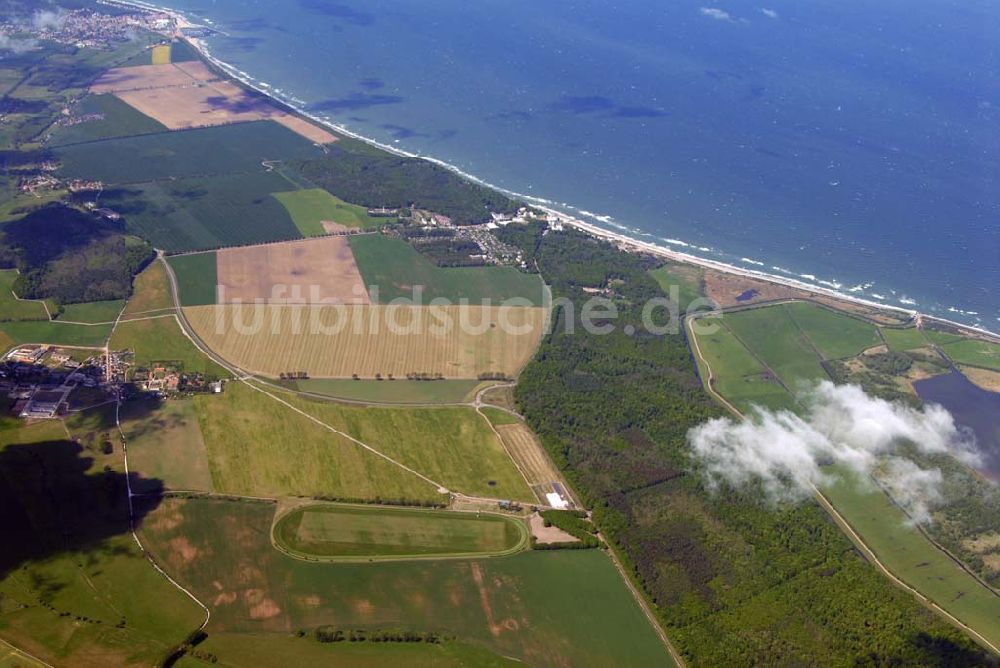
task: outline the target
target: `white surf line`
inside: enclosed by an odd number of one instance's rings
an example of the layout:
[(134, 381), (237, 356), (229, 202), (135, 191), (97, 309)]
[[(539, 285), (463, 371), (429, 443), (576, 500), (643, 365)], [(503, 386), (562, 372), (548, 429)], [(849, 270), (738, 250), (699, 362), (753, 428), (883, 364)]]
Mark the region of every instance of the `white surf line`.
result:
[[(919, 591), (895, 575), (880, 559), (835, 507), (815, 485), (811, 485), (815, 498), (820, 504), (834, 519), (854, 544), (858, 546), (869, 560), (895, 584), (914, 595), (917, 599), (971, 635), (1000, 656), (1000, 649), (975, 630), (941, 607)], [(744, 415), (710, 385), (714, 377), (710, 364), (702, 353), (696, 336), (693, 331), (693, 322), (698, 316), (693, 316), (687, 320), (689, 340), (693, 341), (698, 358), (702, 361), (708, 373), (708, 379), (703, 384), (711, 395), (741, 419), (745, 419)], [(967, 570), (962, 565), (962, 571)], [(935, 545), (934, 541), (929, 541)]]
[(116, 405), (116, 426), (119, 432), (122, 444), (129, 517), (129, 529), (134, 541), (151, 566), (176, 588), (184, 593), (193, 601), (205, 611), (205, 619), (197, 630), (203, 630), (208, 624), (211, 618), (211, 610), (197, 598), (194, 594), (179, 583), (161, 568), (149, 555), (138, 536), (135, 529), (135, 517), (133, 499), (134, 494), (131, 488), (127, 449), (127, 441), (120, 420), (120, 395), (116, 389), (117, 398)]

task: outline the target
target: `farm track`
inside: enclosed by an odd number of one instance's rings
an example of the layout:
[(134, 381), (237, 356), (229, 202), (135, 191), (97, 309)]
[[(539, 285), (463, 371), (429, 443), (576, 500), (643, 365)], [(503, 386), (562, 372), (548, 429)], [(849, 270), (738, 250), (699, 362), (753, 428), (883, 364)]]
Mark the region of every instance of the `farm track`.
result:
[[(878, 557), (874, 551), (854, 529), (820, 490), (812, 484), (814, 498), (869, 561), (896, 585), (908, 592), (923, 604), (966, 632), (996, 654), (1000, 656), (1000, 649), (976, 631), (908, 584), (889, 569)], [(745, 417), (738, 409), (713, 388), (714, 375), (708, 359), (703, 355), (696, 335), (693, 330), (693, 318), (688, 318), (685, 322), (688, 338), (691, 342), (699, 367), (707, 370), (707, 377), (703, 379), (703, 385), (714, 398), (741, 420)], [(980, 582), (980, 578), (971, 572), (960, 562), (956, 562), (960, 568)], [(931, 544), (945, 553), (951, 560), (955, 561), (953, 557), (934, 541), (930, 540)]]

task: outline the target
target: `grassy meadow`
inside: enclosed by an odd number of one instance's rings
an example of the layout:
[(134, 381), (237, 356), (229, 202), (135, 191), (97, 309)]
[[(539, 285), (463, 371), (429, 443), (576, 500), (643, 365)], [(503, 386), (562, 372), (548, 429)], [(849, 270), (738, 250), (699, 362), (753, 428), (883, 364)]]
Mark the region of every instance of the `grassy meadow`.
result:
[(87, 323), (94, 324), (111, 323), (115, 321), (125, 304), (125, 299), (103, 301), (72, 304), (63, 305), (61, 314), (57, 317), (57, 321)]
[[(212, 607), (212, 620), (207, 630), (210, 637), (232, 633), (279, 634), (326, 625), (339, 629), (393, 629), (437, 632), (535, 666), (598, 665), (670, 666), (669, 657), (606, 555), (601, 550), (532, 551), (502, 558), (348, 564), (316, 564), (295, 559), (274, 550), (269, 541), (274, 504), (201, 499), (168, 499), (148, 517), (140, 532), (158, 561)], [(300, 662), (295, 645), (287, 644), (286, 664)], [(313, 652), (310, 639), (303, 638), (304, 647)], [(386, 644), (386, 652), (397, 652), (394, 645)], [(170, 546), (183, 543), (184, 553)]]
[(164, 267), (160, 261), (151, 262), (134, 280), (133, 292), (127, 303), (123, 317), (133, 316), (137, 317), (155, 311), (170, 309), (174, 306), (170, 291), (169, 281)]
[(15, 344), (28, 343), (39, 343), (59, 345), (91, 347), (102, 347), (111, 333), (111, 324), (101, 325), (92, 325), (74, 324), (43, 320), (43, 321), (0, 322), (0, 331), (11, 341)]
[(130, 469), (138, 473), (143, 480), (132, 486), (136, 492), (151, 492), (157, 489), (213, 491), (206, 447), (200, 429), (197, 410), (193, 399), (179, 399), (163, 400), (152, 397), (141, 396), (123, 404), (121, 408), (122, 427), (128, 444)]
[(60, 421), (46, 421), (27, 426), (0, 426), (0, 495), (7, 539), (0, 561), (0, 636), (50, 664), (80, 666), (151, 665), (159, 662), (203, 620), (202, 610), (153, 569), (137, 548), (128, 530), (120, 451), (116, 444), (112, 455), (104, 455), (99, 443), (86, 438), (87, 424), (73, 425), (73, 431), (83, 437), (79, 444), (70, 442)]
[(928, 346), (928, 341), (925, 337), (923, 331), (914, 327), (901, 329), (896, 328), (882, 327), (881, 332), (882, 336), (890, 350), (902, 352), (908, 350), (912, 350)]
[(402, 500), (439, 503), (447, 501), (434, 486), (321, 426), (261, 393), (241, 383), (229, 383), (222, 395), (200, 396), (194, 398), (201, 432), (207, 451), (213, 486), (219, 492), (256, 496), (306, 496), (353, 500)]
[(793, 388), (800, 379), (808, 381), (827, 378), (817, 354), (817, 349), (792, 319), (784, 305), (726, 313), (725, 324), (753, 354), (777, 375), (787, 387)]
[(207, 305), (216, 304), (218, 279), (216, 253), (212, 252), (200, 253), (170, 257), (167, 260), (176, 277), (180, 303), (185, 306)]
[(954, 363), (963, 364), (996, 370), (1000, 370), (1000, 344), (980, 340), (964, 338), (966, 339), (945, 344), (940, 348)]
[(78, 116), (100, 116), (71, 126), (61, 125), (54, 130), (49, 145), (55, 147), (129, 136), (168, 132), (168, 128), (159, 122), (135, 109), (112, 94), (87, 95), (73, 108), (73, 113)]
[(287, 382), (291, 389), (324, 395), (328, 397), (376, 403), (427, 404), (442, 404), (467, 402), (473, 400), (476, 389), (485, 384), (477, 380), (446, 380), (428, 381), (394, 380), (390, 381), (335, 379), (316, 378)]
[(0, 273), (0, 320), (4, 321), (29, 320), (48, 320), (48, 315), (42, 303), (37, 301), (26, 301), (17, 299), (13, 291), (13, 286), (18, 274), (15, 269), (2, 269)]
[(313, 188), (272, 194), (285, 207), (303, 237), (320, 236), (327, 233), (322, 224), (324, 221), (336, 223), (352, 229), (374, 229), (386, 223), (388, 219), (370, 217), (364, 207), (346, 203), (323, 189)]
[[(440, 268), (403, 241), (379, 235), (363, 235), (350, 238), (351, 247), (366, 286), (378, 285), (378, 302), (385, 303), (393, 299), (413, 297), (412, 286), (423, 286), (423, 303), (435, 298), (444, 298), (456, 303), (461, 299), (469, 299), (473, 304), (489, 298), (494, 305), (515, 297), (525, 299), (535, 306), (543, 305), (543, 284), (538, 276), (524, 273), (511, 267)], [(374, 304), (376, 295), (370, 295)]]
[(207, 376), (219, 378), (230, 377), (229, 373), (207, 357), (185, 336), (173, 313), (159, 317), (119, 322), (111, 338), (110, 347), (117, 350), (130, 349), (135, 352), (135, 366), (147, 367), (154, 362), (168, 362), (178, 366), (188, 373), (201, 373)]
[(513, 553), (528, 546), (528, 531), (522, 520), (500, 515), (401, 508), (385, 508), (324, 504), (296, 508), (278, 519), (273, 530), (274, 539), (281, 548), (294, 555), (325, 561), (353, 560), (358, 561), (416, 558), (487, 556)]

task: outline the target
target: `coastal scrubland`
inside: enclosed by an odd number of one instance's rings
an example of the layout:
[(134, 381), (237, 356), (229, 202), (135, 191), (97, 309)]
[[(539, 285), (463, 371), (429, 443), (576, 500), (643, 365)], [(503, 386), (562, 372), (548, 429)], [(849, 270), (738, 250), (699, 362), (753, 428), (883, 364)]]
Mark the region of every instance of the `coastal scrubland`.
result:
[[(653, 262), (572, 231), (542, 235), (540, 229), (501, 231), (506, 240), (519, 243), (529, 262), (536, 262), (556, 297), (585, 298), (580, 286), (606, 285), (611, 277), (622, 279), (615, 289), (619, 330), (600, 337), (579, 329), (569, 334), (558, 326), (564, 313), (554, 313), (555, 332), (544, 339), (539, 353), (523, 372), (515, 393), (519, 407), (551, 456), (593, 512), (594, 521), (655, 608), (671, 640), (686, 659), (698, 664), (847, 663), (862, 655), (876, 662), (933, 663), (943, 654), (961, 662), (978, 663), (985, 659), (972, 641), (924, 607), (866, 563), (818, 505), (810, 502), (777, 508), (756, 491), (725, 488), (709, 489), (688, 455), (687, 430), (724, 412), (703, 390), (683, 336), (641, 333), (641, 304), (662, 292), (648, 272)], [(777, 333), (804, 352), (801, 339)], [(621, 328), (632, 323), (640, 333), (629, 337)], [(817, 362), (801, 365), (808, 371), (820, 366)], [(758, 331), (773, 331), (763, 322)]]

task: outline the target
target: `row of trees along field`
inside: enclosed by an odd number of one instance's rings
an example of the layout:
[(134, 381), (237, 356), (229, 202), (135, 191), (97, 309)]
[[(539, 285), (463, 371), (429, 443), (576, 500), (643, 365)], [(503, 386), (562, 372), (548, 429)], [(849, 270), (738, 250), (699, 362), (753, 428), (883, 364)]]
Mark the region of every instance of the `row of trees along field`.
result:
[[(537, 265), (555, 295), (583, 304), (586, 287), (612, 288), (619, 311), (613, 334), (564, 331), (565, 307), (554, 315), (554, 329), (524, 372), (515, 392), (518, 406), (545, 446), (593, 512), (594, 523), (612, 543), (655, 607), (672, 641), (694, 665), (979, 665), (991, 660), (962, 633), (940, 620), (870, 566), (818, 505), (810, 501), (774, 507), (756, 490), (708, 489), (685, 443), (688, 429), (722, 413), (702, 388), (683, 334), (657, 336), (641, 331), (642, 304), (662, 293), (647, 272), (656, 260), (623, 252), (576, 231), (543, 234), (541, 225), (508, 226), (499, 232), (503, 241), (522, 247), (529, 266)], [(634, 336), (624, 334), (625, 324), (637, 328)]]

